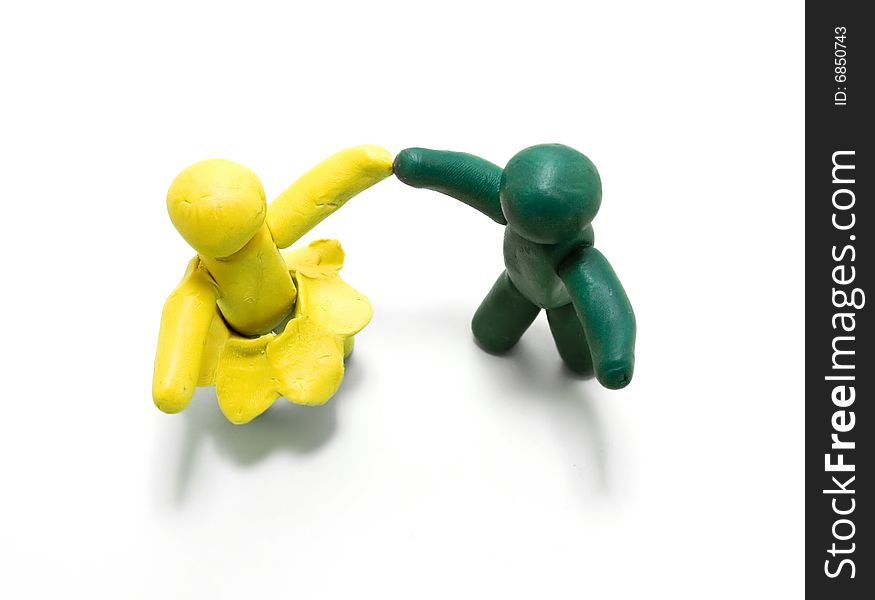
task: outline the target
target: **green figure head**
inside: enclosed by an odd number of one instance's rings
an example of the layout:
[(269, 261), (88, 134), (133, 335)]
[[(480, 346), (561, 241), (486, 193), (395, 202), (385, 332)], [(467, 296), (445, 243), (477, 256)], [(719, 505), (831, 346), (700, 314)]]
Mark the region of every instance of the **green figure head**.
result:
[(516, 154), (507, 164), (502, 174), (500, 186), (500, 201), (502, 210), (509, 225), (520, 236), (540, 244), (556, 244), (577, 237), (584, 228), (589, 225), (597, 213), (601, 202), (601, 185), (599, 175), (594, 165), (586, 156), (570, 147), (559, 144), (545, 144), (529, 147)]

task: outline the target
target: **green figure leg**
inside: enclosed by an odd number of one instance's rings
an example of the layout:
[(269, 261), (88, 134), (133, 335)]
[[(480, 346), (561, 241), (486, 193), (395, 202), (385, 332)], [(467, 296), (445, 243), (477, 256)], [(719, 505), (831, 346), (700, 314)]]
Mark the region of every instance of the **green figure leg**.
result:
[(477, 310), (472, 321), (472, 330), (477, 343), (488, 352), (498, 354), (506, 352), (514, 346), (532, 323), (540, 311), (539, 307), (529, 301), (521, 294), (510, 280), (506, 272), (502, 272), (498, 279)]
[(558, 352), (567, 367), (576, 373), (589, 376), (594, 374), (593, 364), (588, 342), (581, 322), (572, 304), (570, 303), (560, 308), (547, 310), (547, 316), (549, 324)]

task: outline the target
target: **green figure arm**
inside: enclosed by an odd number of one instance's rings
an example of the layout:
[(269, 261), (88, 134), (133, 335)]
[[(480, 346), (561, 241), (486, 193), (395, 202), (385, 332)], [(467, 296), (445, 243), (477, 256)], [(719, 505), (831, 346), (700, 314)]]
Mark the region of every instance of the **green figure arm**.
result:
[(502, 225), (508, 224), (500, 207), (499, 190), (502, 173), (502, 169), (495, 164), (473, 155), (457, 152), (431, 150), (422, 148), (409, 148), (400, 152), (395, 158), (393, 170), (398, 179), (413, 187), (430, 189), (455, 198), (476, 209)]
[(633, 310), (621, 283), (606, 258), (594, 247), (585, 247), (577, 250), (567, 257), (557, 270), (568, 291), (575, 309), (582, 323), (589, 345), (593, 361), (593, 365), (598, 381), (607, 388), (618, 389), (625, 387), (632, 378), (634, 366), (634, 348), (636, 333), (636, 324)]

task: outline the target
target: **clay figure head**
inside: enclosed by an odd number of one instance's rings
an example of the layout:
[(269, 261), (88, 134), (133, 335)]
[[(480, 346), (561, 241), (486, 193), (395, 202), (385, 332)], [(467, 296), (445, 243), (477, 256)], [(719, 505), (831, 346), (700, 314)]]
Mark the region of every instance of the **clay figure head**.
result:
[(213, 258), (225, 258), (239, 251), (251, 240), (264, 222), (266, 211), (265, 193), (258, 177), (245, 166), (224, 159), (208, 159), (191, 165), (180, 173), (170, 186), (167, 196), (167, 207), (171, 220), (184, 239), (201, 255)]
[(545, 244), (556, 244), (566, 240), (573, 240), (595, 217), (601, 203), (601, 184), (599, 175), (594, 165), (586, 156), (570, 147), (559, 144), (544, 144), (530, 147), (519, 152), (510, 160), (503, 171), (500, 188), (500, 200), (503, 213), (510, 227), (519, 235), (534, 242)]

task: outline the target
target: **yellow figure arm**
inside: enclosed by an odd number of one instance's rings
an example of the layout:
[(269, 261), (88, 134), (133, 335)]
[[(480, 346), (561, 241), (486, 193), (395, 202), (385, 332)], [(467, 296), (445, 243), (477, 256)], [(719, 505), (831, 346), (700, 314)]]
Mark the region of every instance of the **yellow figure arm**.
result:
[(276, 245), (281, 249), (291, 245), (316, 225), (339, 208), (353, 196), (391, 175), (393, 158), (389, 152), (377, 145), (361, 145), (343, 150), (326, 159), (307, 172), (277, 197), (268, 207), (266, 220)]
[(199, 259), (195, 258), (190, 263), (182, 282), (166, 301), (162, 314), (153, 378), (153, 399), (158, 408), (167, 413), (175, 413), (184, 409), (191, 399), (198, 382), (204, 348), (212, 321), (217, 312), (215, 288), (208, 274), (199, 265)]

